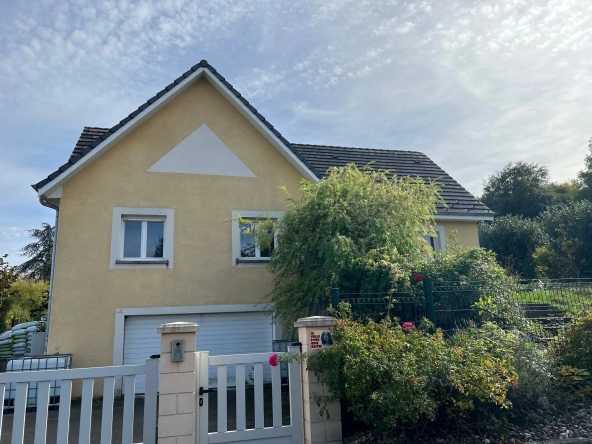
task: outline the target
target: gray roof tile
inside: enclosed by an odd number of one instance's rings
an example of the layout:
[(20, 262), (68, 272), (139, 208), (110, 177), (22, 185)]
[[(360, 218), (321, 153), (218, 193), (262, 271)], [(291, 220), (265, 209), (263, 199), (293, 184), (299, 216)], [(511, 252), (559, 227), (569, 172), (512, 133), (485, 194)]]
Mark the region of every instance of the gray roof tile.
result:
[(390, 175), (420, 177), (425, 180), (434, 180), (441, 186), (441, 195), (448, 207), (439, 206), (438, 210), (447, 214), (463, 214), (492, 216), (493, 212), (480, 202), (470, 193), (435, 163), (424, 154), (419, 152), (398, 150), (358, 148), (318, 145), (292, 144), (293, 148), (300, 153), (303, 157), (312, 167), (312, 171), (319, 177), (325, 176), (328, 169), (335, 166), (344, 166), (350, 163), (354, 163), (360, 167), (367, 165), (376, 170), (388, 170)]

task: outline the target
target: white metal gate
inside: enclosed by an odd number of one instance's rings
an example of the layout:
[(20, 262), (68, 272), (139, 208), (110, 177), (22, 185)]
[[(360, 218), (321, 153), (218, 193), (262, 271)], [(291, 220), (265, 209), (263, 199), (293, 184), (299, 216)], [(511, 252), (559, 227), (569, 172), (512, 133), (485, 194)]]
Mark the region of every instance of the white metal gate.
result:
[[(34, 444), (46, 444), (50, 385), (56, 381), (61, 381), (57, 433), (57, 443), (68, 444), (70, 425), (72, 381), (76, 379), (82, 379), (82, 392), (78, 444), (90, 444), (91, 438), (100, 435), (100, 444), (112, 444), (113, 408), (116, 378), (123, 378), (127, 390), (124, 398), (122, 432), (122, 444), (132, 444), (133, 440), (134, 407), (135, 393), (129, 389), (134, 387), (136, 376), (145, 375), (146, 385), (144, 405), (143, 444), (156, 444), (158, 359), (150, 359), (144, 364), (121, 366), (72, 369), (33, 371), (4, 373), (0, 374), (0, 406), (4, 407), (5, 390), (10, 383), (16, 385), (11, 444), (25, 444), (25, 425), (27, 405), (27, 393), (30, 383), (37, 383), (37, 402), (34, 435)], [(100, 430), (91, 430), (94, 379), (104, 379), (101, 426)], [(4, 409), (0, 407), (0, 435), (2, 428), (2, 422)]]
[[(198, 413), (196, 417), (197, 424), (196, 444), (234, 443), (249, 444), (273, 443), (278, 444), (303, 444), (302, 396), (301, 391), (300, 362), (296, 360), (289, 364), (288, 392), (289, 396), (290, 425), (282, 425), (282, 384), (280, 366), (272, 367), (269, 363), (270, 353), (239, 354), (235, 355), (209, 356), (209, 352), (197, 352), (197, 397)], [(215, 367), (217, 376), (217, 424), (216, 431), (208, 433), (209, 416), (208, 411), (209, 406), (208, 395), (210, 385), (208, 376), (210, 367)], [(229, 388), (229, 381), (235, 382), (236, 400), (236, 426), (234, 430), (228, 430), (228, 412), (227, 395)], [(249, 380), (249, 388), (253, 388), (254, 426), (247, 428), (247, 406), (246, 397), (248, 376)], [(271, 390), (272, 425), (265, 428), (264, 413), (264, 396)], [(288, 353), (298, 353), (300, 347), (288, 347)], [(263, 374), (270, 374), (271, 380), (265, 382)], [(234, 374), (235, 378), (227, 378), (230, 372)], [(252, 376), (248, 373), (252, 364)], [(277, 353), (278, 357), (287, 353)]]

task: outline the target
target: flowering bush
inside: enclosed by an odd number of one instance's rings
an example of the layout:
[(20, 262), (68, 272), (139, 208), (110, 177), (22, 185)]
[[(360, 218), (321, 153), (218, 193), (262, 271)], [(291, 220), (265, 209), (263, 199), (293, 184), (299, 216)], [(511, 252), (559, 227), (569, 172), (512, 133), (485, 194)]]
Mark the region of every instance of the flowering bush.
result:
[(308, 356), (308, 366), (331, 391), (330, 395), (312, 395), (321, 406), (336, 399), (344, 399), (355, 418), (380, 431), (387, 431), (403, 423), (408, 425), (413, 424), (423, 418), (434, 420), (439, 410), (444, 409), (461, 416), (471, 411), (477, 402), (504, 408), (510, 404), (506, 398), (508, 388), (516, 385), (516, 376), (511, 365), (515, 338), (492, 324), (486, 324), (479, 328), (474, 327), (456, 334), (447, 341), (440, 330), (432, 334), (428, 333), (433, 327), (425, 320), (416, 328), (409, 328), (406, 333), (393, 321), (359, 323), (346, 316), (337, 322), (332, 331), (334, 343), (332, 348)]
[(402, 329), (405, 333), (409, 333), (414, 327), (413, 323), (411, 322), (406, 322), (402, 324)]

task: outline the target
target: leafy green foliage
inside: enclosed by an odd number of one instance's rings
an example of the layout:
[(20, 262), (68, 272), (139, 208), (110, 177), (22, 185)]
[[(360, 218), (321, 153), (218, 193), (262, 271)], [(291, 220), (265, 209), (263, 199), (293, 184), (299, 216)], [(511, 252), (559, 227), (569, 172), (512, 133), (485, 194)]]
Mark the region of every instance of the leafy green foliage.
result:
[(528, 416), (528, 413), (540, 409), (544, 409), (548, 407), (553, 394), (553, 387), (551, 375), (554, 370), (554, 364), (546, 348), (529, 340), (528, 335), (517, 333), (518, 341), (513, 355), (514, 359), (513, 364), (514, 369), (518, 376), (517, 380), (517, 384), (513, 389), (508, 391), (508, 398), (512, 403), (515, 416)]
[[(472, 247), (464, 250), (447, 250), (436, 255), (434, 259), (422, 265), (421, 273), (432, 278), (437, 325), (445, 330), (466, 326), (469, 321), (482, 321), (488, 312), (487, 308), (492, 306), (511, 308), (510, 293), (510, 278), (506, 275), (505, 270), (497, 263), (494, 252)], [(486, 301), (479, 308), (475, 305), (480, 301)]]
[(584, 164), (584, 169), (578, 173), (578, 177), (581, 182), (581, 187), (579, 195), (580, 198), (592, 201), (592, 137), (589, 142), (589, 146), (590, 152), (585, 158)]
[(300, 199), (288, 196), (289, 209), (274, 228), (272, 220), (257, 223), (256, 232), (262, 249), (270, 245), (270, 233), (276, 232), (278, 248), (272, 251), (269, 268), (275, 275), (274, 286), (270, 296), (274, 306), (274, 318), (283, 320), (286, 326), (298, 318), (313, 314), (319, 301), (328, 298), (328, 289), (337, 286), (344, 292), (381, 292), (400, 289), (410, 285), (408, 260), (411, 256), (416, 264), (424, 260), (428, 251), (421, 248), (425, 241), (421, 236), (434, 224), (433, 217), (436, 211), (436, 204), (439, 200), (437, 185), (408, 177), (388, 179), (386, 173), (359, 169), (353, 164), (346, 167), (329, 169), (329, 176), (315, 184), (302, 180)]
[(580, 181), (576, 180), (571, 180), (561, 183), (553, 183), (549, 184), (548, 189), (551, 195), (551, 201), (553, 205), (566, 204), (574, 202), (581, 198), (580, 190), (582, 185)]
[(553, 375), (554, 383), (561, 391), (580, 396), (584, 396), (592, 393), (592, 379), (590, 375), (592, 371), (592, 312), (586, 311), (580, 313), (574, 317), (563, 331), (555, 338), (550, 347), (550, 352), (555, 361), (556, 368)]
[(332, 330), (334, 344), (332, 348), (308, 355), (308, 366), (330, 390), (330, 395), (315, 395), (316, 400), (322, 405), (337, 399), (344, 399), (357, 420), (361, 421), (379, 431), (386, 432), (401, 424), (412, 425), (423, 419), (434, 420), (439, 410), (445, 409), (453, 417), (461, 417), (468, 414), (475, 408), (476, 402), (506, 408), (510, 406), (506, 396), (508, 388), (516, 384), (516, 375), (512, 368), (512, 354), (516, 344), (515, 337), (491, 324), (460, 331), (447, 341), (440, 330), (430, 334), (430, 324), (424, 321), (418, 328), (410, 329), (406, 334), (396, 323), (389, 319), (379, 322), (357, 323), (347, 316), (338, 321)]
[(11, 293), (13, 283), (17, 281), (19, 275), (18, 270), (14, 267), (10, 266), (6, 260), (6, 258), (9, 256), (6, 254), (0, 257), (0, 307), (3, 302)]
[(531, 163), (522, 162), (510, 163), (501, 170), (488, 177), (484, 182), (484, 192), (481, 201), (500, 216), (511, 214), (527, 217), (534, 217), (544, 211), (548, 204), (552, 202), (552, 195), (549, 189), (549, 172), (546, 167)]
[(560, 367), (561, 366), (568, 366), (592, 372), (592, 312), (583, 312), (573, 318), (567, 326), (554, 341), (551, 345), (551, 349)]
[(534, 257), (539, 272), (550, 278), (592, 277), (592, 201), (580, 201), (567, 205), (561, 205), (552, 207), (540, 215), (539, 220), (549, 240), (547, 244), (538, 248), (534, 253)]
[(0, 307), (0, 326), (8, 329), (19, 323), (34, 320), (39, 320), (43, 316), (47, 314), (48, 304), (49, 284), (43, 280), (38, 282), (23, 280), (17, 280), (11, 287), (10, 295), (1, 302)]
[(18, 267), (11, 267), (6, 261), (7, 255), (0, 256), (0, 328), (9, 328), (14, 324), (34, 319), (38, 319), (47, 312), (48, 283), (44, 282), (35, 282), (19, 280), (20, 275)]
[(539, 221), (535, 219), (527, 219), (520, 216), (507, 215), (496, 218), (493, 223), (482, 222), (478, 225), (480, 245), (484, 248), (495, 252), (499, 263), (510, 272), (526, 279), (533, 279), (537, 277), (537, 270), (533, 255), (536, 249), (544, 245), (548, 239)]
[(24, 256), (30, 258), (17, 267), (26, 279), (38, 281), (42, 280), (49, 282), (50, 278), (53, 246), (54, 234), (54, 228), (47, 223), (43, 223), (41, 229), (36, 229), (28, 230), (31, 239), (35, 239), (35, 241), (26, 245), (22, 250)]

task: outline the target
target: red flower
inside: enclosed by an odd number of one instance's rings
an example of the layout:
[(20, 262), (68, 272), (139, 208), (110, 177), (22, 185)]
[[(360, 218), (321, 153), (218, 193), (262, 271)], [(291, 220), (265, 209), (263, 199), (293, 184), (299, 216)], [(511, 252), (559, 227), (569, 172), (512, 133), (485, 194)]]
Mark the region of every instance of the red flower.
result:
[(269, 364), (273, 367), (277, 366), (278, 365), (277, 358), (278, 360), (278, 355), (274, 353), (274, 354), (271, 355), (269, 359)]
[(402, 324), (402, 329), (405, 333), (409, 333), (413, 328), (414, 330), (414, 326), (412, 322), (406, 322)]
[(420, 274), (416, 274), (418, 275), (415, 275), (413, 279), (414, 279), (415, 282), (421, 282), (423, 280), (423, 276)]
[(408, 267), (408, 269), (411, 269), (412, 268), (410, 264)]

